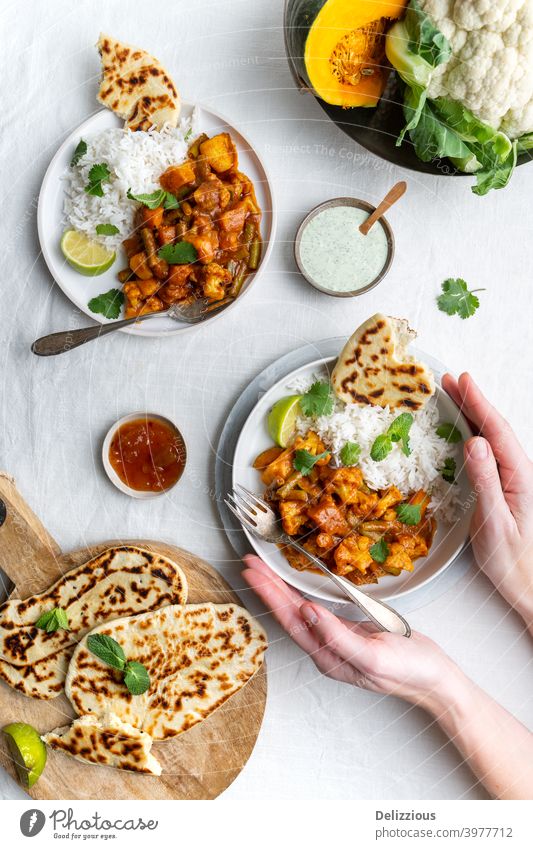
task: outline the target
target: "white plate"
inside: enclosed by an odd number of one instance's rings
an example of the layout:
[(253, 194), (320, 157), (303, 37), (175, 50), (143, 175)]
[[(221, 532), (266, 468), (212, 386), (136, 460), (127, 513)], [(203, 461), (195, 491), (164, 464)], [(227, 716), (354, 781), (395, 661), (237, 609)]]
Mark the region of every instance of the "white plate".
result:
[[(110, 270), (96, 277), (85, 277), (74, 270), (66, 261), (60, 249), (60, 240), (65, 227), (63, 217), (64, 186), (62, 178), (68, 169), (72, 154), (80, 138), (89, 139), (106, 129), (124, 126), (123, 122), (108, 109), (96, 113), (71, 133), (58, 150), (47, 169), (40, 191), (37, 218), (39, 240), (46, 263), (53, 277), (68, 298), (83, 312), (93, 320), (108, 323), (104, 318), (91, 312), (87, 305), (90, 299), (119, 285), (115, 274), (126, 264), (118, 257)], [(258, 270), (248, 276), (239, 297), (227, 309), (233, 309), (265, 268), (273, 245), (276, 221), (272, 189), (264, 164), (247, 139), (222, 116), (200, 105), (196, 105), (199, 132), (205, 132), (210, 135), (225, 131), (230, 132), (238, 151), (240, 168), (253, 181), (258, 202), (262, 212), (261, 232), (263, 244), (262, 258)], [(194, 326), (175, 322), (167, 317), (163, 316), (126, 328), (123, 332), (146, 337), (164, 337), (191, 330)], [(193, 104), (182, 104), (181, 116), (188, 117), (194, 108)], [(214, 315), (211, 321), (220, 316)]]
[[(260, 399), (253, 409), (242, 429), (235, 451), (233, 469), (233, 484), (240, 484), (260, 495), (263, 486), (258, 473), (251, 465), (260, 452), (273, 444), (267, 429), (267, 416), (270, 409), (277, 400), (295, 391), (287, 388), (296, 379), (307, 378), (323, 371), (328, 378), (337, 358), (328, 358), (313, 361), (289, 374), (272, 386)], [(471, 511), (465, 508), (453, 527), (439, 521), (429, 556), (416, 560), (414, 573), (402, 572), (401, 576), (386, 576), (380, 579), (378, 584), (364, 586), (365, 592), (384, 601), (401, 598), (422, 587), (442, 573), (455, 559), (467, 542)], [(307, 571), (301, 572), (291, 567), (276, 546), (258, 539), (245, 531), (249, 541), (257, 553), (284, 580), (304, 593), (331, 602), (347, 603), (347, 600), (327, 577)], [(437, 383), (436, 401), (440, 419), (456, 423), (465, 439), (473, 435), (468, 423), (455, 404)], [(457, 479), (461, 502), (471, 506), (471, 488), (463, 468), (459, 468)], [(423, 361), (432, 359), (417, 351), (417, 356)]]

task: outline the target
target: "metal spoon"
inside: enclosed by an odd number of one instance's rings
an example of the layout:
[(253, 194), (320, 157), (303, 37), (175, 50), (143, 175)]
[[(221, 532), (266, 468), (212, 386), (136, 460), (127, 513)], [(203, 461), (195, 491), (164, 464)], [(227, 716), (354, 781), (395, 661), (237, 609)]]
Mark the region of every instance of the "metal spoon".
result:
[(381, 202), (374, 211), (359, 227), (359, 231), (366, 236), (371, 228), (400, 197), (405, 193), (407, 186), (406, 181), (400, 181), (392, 187)]
[(199, 323), (221, 311), (235, 299), (228, 297), (221, 301), (209, 304), (205, 299), (198, 299), (184, 306), (175, 303), (167, 311), (149, 313), (133, 318), (121, 320), (115, 322), (51, 334), (36, 340), (31, 347), (32, 352), (39, 356), (51, 356), (63, 353), (121, 328), (159, 316), (167, 316), (176, 321), (191, 324)]

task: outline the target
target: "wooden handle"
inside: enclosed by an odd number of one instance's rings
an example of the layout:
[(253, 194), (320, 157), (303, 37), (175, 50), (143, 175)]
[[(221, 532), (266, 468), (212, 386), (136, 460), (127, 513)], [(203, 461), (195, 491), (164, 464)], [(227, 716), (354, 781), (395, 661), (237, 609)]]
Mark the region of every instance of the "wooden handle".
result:
[(0, 566), (17, 588), (21, 587), (23, 598), (47, 587), (64, 572), (60, 561), (61, 549), (23, 499), (17, 490), (13, 479), (5, 473), (0, 471), (0, 545)]
[(359, 227), (360, 232), (364, 235), (367, 235), (369, 231), (379, 218), (383, 216), (388, 209), (405, 193), (407, 186), (406, 181), (400, 181), (392, 187), (383, 200), (374, 211)]

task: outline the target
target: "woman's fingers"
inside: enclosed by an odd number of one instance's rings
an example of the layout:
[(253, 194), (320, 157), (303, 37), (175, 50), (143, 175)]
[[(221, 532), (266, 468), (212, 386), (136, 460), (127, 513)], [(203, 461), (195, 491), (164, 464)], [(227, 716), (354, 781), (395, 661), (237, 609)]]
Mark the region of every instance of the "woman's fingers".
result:
[(266, 578), (275, 583), (286, 595), (289, 598), (300, 606), (304, 597), (295, 589), (291, 587), (260, 558), (257, 555), (249, 554), (243, 557), (244, 564), (249, 568), (262, 572)]
[(503, 492), (497, 465), (494, 455), (487, 440), (481, 437), (475, 437), (468, 440), (465, 445), (465, 464), (468, 477), (474, 487), (477, 494), (477, 503), (476, 510), (482, 527), (486, 527), (489, 522), (502, 524), (509, 516), (509, 509)]
[(370, 666), (373, 655), (373, 648), (370, 641), (363, 635), (348, 628), (332, 613), (318, 604), (305, 601), (300, 608), (301, 614), (308, 625), (312, 633), (320, 643), (336, 655), (364, 671)]
[(321, 648), (318, 639), (310, 630), (299, 609), (302, 601), (301, 596), (297, 605), (285, 591), (286, 586), (282, 580), (274, 581), (256, 569), (245, 569), (242, 574), (249, 585), (260, 598), (291, 638), (305, 651), (311, 654)]
[(498, 463), (503, 487), (508, 492), (525, 492), (531, 490), (531, 475), (530, 462), (509, 424), (489, 402), (484, 396), (468, 373), (461, 375), (457, 384), (461, 400), (461, 407), (466, 416), (470, 419), (490, 444), (492, 452)]

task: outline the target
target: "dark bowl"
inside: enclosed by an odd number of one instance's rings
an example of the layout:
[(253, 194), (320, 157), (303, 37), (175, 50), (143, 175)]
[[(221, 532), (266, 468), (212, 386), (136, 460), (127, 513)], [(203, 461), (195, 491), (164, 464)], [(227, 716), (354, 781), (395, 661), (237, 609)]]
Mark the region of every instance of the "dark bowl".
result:
[[(302, 92), (308, 92), (314, 96), (327, 116), (352, 139), (364, 148), (379, 157), (396, 165), (415, 171), (440, 176), (474, 176), (458, 171), (447, 158), (424, 162), (417, 157), (413, 145), (407, 136), (400, 147), (396, 147), (396, 140), (405, 123), (402, 106), (403, 102), (403, 94), (402, 85), (395, 72), (391, 71), (385, 91), (376, 107), (355, 107), (347, 109), (326, 103), (316, 96), (299, 74), (293, 59), (293, 52), (291, 45), (299, 44), (299, 39), (295, 38), (288, 23), (287, 7), (286, 1), (284, 25), (285, 48), (290, 70), (296, 85)], [(523, 153), (518, 158), (518, 165), (530, 162), (533, 157), (528, 153)]]

